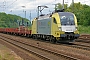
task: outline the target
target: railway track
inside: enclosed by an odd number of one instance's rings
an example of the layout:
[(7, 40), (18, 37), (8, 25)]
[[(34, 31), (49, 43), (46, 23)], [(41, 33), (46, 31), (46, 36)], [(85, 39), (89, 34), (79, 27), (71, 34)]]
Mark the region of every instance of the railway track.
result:
[[(65, 55), (55, 51), (49, 50), (48, 49), (37, 46), (31, 45), (27, 43), (19, 41), (6, 37), (2, 36), (2, 38), (0, 35), (0, 38), (7, 42), (16, 46), (20, 48), (33, 54), (44, 60), (56, 60), (61, 59), (65, 60), (64, 59), (72, 60), (76, 60), (78, 59), (67, 55)], [(36, 51), (36, 52), (35, 53), (35, 51)], [(38, 52), (40, 53), (37, 53)]]
[(90, 43), (90, 40), (81, 39), (77, 39), (76, 42), (81, 42), (86, 43)]
[(83, 42), (88, 41), (90, 42), (90, 35), (88, 34), (84, 35), (82, 35), (77, 39), (80, 40), (86, 40)]
[(75, 41), (78, 42), (90, 43), (90, 35), (82, 35)]
[(63, 44), (59, 43), (61, 45), (63, 45), (75, 48), (86, 50), (90, 51), (90, 40), (83, 40), (86, 38), (82, 39), (77, 39), (76, 42), (72, 43), (69, 43), (65, 44), (67, 43)]
[(81, 42), (74, 42), (76, 43), (71, 44), (73, 43), (63, 44), (60, 43), (60, 45), (62, 45), (75, 48), (80, 49), (86, 50), (90, 51), (90, 44), (86, 44)]
[(59, 45), (64, 45), (72, 47), (81, 49), (88, 50), (90, 51), (90, 43), (89, 45), (90, 41), (90, 35), (86, 34), (88, 35), (81, 35), (79, 38), (75, 40), (76, 42), (75, 43), (65, 44), (61, 44)]
[[(62, 51), (53, 50), (54, 49), (46, 48), (45, 46), (44, 49), (46, 49), (46, 50), (50, 50), (52, 51), (55, 52), (55, 53), (58, 52), (58, 53), (62, 53), (62, 55), (59, 55), (57, 54), (57, 56), (62, 56), (67, 59), (67, 57), (65, 57), (65, 56), (69, 56), (69, 57), (72, 56), (75, 57), (75, 59), (81, 59), (81, 60), (85, 60), (85, 59), (90, 60), (90, 59), (87, 58), (87, 57), (84, 57), (85, 56), (77, 55), (75, 54), (75, 55), (69, 53), (65, 53)], [(26, 45), (30, 43), (27, 43), (25, 41), (19, 41), (23, 43), (23, 42), (26, 43)], [(65, 46), (73, 47), (71, 45), (68, 45), (66, 44)], [(73, 46), (74, 48), (77, 48), (76, 45), (75, 46)], [(63, 45), (63, 44), (58, 44), (58, 47), (59, 45)], [(52, 45), (57, 45), (57, 44), (52, 44)], [(41, 46), (39, 46), (40, 48), (43, 48)], [(25, 38), (25, 39), (28, 39), (28, 38)], [(79, 47), (79, 49), (82, 49)], [(55, 49), (57, 49), (56, 47)], [(63, 55), (65, 55), (64, 57)], [(49, 52), (51, 52), (49, 51)], [(10, 39), (10, 38), (9, 38)], [(35, 44), (34, 44), (35, 45)], [(37, 46), (38, 47), (38, 46)], [(50, 53), (51, 54), (51, 53)], [(63, 54), (64, 53), (64, 54)], [(72, 59), (71, 60), (72, 60)]]
[(76, 42), (70, 45), (76, 48), (87, 50), (89, 50), (90, 52), (90, 35), (82, 35), (78, 38), (80, 39), (75, 40)]

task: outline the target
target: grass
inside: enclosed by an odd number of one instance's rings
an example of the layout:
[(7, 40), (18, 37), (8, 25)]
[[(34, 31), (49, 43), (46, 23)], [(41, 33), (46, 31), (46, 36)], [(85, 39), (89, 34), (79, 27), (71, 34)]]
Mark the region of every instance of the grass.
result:
[(0, 60), (1, 60), (2, 56), (0, 54)]
[(80, 34), (90, 34), (90, 26), (85, 26), (79, 25), (78, 28), (79, 26), (79, 30)]
[(16, 53), (14, 52), (6, 47), (6, 46), (0, 44), (0, 60), (22, 60), (22, 57), (21, 59), (18, 55), (14, 54)]

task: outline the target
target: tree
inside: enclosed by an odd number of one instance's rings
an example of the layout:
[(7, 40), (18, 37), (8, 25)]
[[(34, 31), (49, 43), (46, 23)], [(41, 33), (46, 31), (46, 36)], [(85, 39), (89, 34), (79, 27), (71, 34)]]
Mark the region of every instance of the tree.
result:
[[(15, 15), (8, 14), (4, 13), (0, 13), (0, 27), (4, 27), (7, 28), (5, 27), (9, 28), (7, 27), (12, 28), (18, 27), (18, 22), (16, 21), (22, 21), (22, 17)], [(23, 23), (25, 23), (30, 20), (27, 20), (29, 19), (23, 18), (25, 22)]]

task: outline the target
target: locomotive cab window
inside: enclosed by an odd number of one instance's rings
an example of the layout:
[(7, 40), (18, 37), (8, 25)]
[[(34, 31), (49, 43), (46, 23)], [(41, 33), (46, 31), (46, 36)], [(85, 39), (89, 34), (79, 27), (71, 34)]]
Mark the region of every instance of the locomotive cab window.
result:
[(53, 16), (53, 21), (56, 25), (57, 23), (57, 22), (55, 18)]
[(61, 22), (61, 25), (75, 25), (74, 18), (73, 14), (69, 13), (66, 13), (62, 12), (64, 13), (59, 13)]

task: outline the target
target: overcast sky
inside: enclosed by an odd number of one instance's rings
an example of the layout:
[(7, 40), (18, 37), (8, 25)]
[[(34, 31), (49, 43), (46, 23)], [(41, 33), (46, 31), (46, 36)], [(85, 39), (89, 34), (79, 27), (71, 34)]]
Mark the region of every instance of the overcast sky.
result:
[[(61, 3), (62, 5), (63, 0), (0, 0), (0, 12), (6, 12), (8, 14), (13, 14), (18, 15), (22, 17), (25, 17), (25, 15), (24, 11), (26, 11), (26, 18), (28, 18), (29, 20), (30, 12), (31, 10), (31, 16), (32, 14), (31, 19), (32, 19), (37, 16), (37, 6), (40, 5), (46, 5), (50, 8), (43, 10), (45, 11), (43, 12), (48, 14), (49, 12), (54, 10), (54, 4), (59, 3)], [(90, 0), (74, 0), (74, 2), (82, 2), (80, 3), (85, 4), (90, 5)], [(64, 2), (68, 4), (69, 6), (72, 1), (73, 0), (64, 0)], [(23, 6), (25, 7), (22, 7)]]

